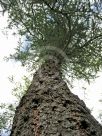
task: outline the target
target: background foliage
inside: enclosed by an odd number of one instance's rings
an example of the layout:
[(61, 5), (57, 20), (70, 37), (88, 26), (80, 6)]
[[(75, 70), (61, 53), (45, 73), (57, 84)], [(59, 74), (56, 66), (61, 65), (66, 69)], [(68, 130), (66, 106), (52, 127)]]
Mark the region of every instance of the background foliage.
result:
[(22, 85), (21, 82), (16, 82), (13, 76), (11, 76), (10, 78), (9, 76), (9, 80), (12, 84), (16, 85), (15, 86), (12, 91), (13, 96), (15, 96), (16, 100), (15, 102), (9, 104), (5, 103), (1, 103), (0, 106), (0, 134), (1, 136), (4, 130), (6, 133), (9, 133), (11, 129), (12, 125), (13, 118), (15, 113), (15, 110), (18, 105), (20, 100), (22, 97), (26, 92), (31, 82), (31, 81), (28, 77), (24, 76), (22, 80), (23, 80)]

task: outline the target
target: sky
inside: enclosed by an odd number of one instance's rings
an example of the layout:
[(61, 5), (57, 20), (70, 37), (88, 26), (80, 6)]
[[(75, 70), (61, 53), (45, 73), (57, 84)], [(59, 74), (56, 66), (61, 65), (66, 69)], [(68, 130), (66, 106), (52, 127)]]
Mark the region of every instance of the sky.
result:
[[(15, 101), (15, 98), (16, 97), (12, 96), (12, 90), (14, 86), (14, 85), (11, 84), (8, 78), (9, 77), (13, 75), (14, 75), (17, 81), (21, 81), (23, 76), (27, 74), (26, 68), (22, 67), (20, 62), (10, 61), (6, 62), (4, 59), (5, 56), (9, 56), (11, 54), (15, 52), (15, 48), (17, 47), (19, 38), (18, 36), (14, 36), (12, 35), (12, 31), (8, 31), (8, 32), (7, 36), (6, 33), (4, 29), (7, 25), (7, 15), (5, 15), (5, 17), (0, 16), (0, 103), (4, 102), (6, 103), (10, 103)], [(86, 104), (88, 108), (93, 109), (92, 113), (96, 119), (98, 117), (99, 113), (102, 109), (102, 105), (99, 101), (99, 99), (102, 99), (102, 72), (99, 73), (99, 78), (98, 78), (89, 85), (86, 82), (82, 81), (77, 81), (79, 80), (74, 81), (74, 88), (72, 89), (73, 93), (77, 94), (81, 99), (83, 99)], [(87, 89), (82, 89), (85, 88)]]
[(7, 15), (3, 18), (1, 15), (0, 18), (0, 84), (1, 82), (0, 87), (0, 102), (4, 102), (8, 103), (9, 101), (9, 103), (13, 101), (14, 99), (11, 94), (11, 91), (14, 86), (14, 85), (11, 84), (8, 78), (9, 77), (11, 77), (13, 75), (15, 78), (15, 80), (20, 81), (22, 77), (26, 74), (26, 69), (23, 67), (22, 67), (20, 62), (11, 61), (13, 60), (7, 62), (4, 58), (7, 56), (8, 57), (10, 56), (8, 55), (15, 53), (15, 49), (18, 45), (18, 43), (19, 37), (17, 36), (13, 36), (12, 33), (14, 32), (10, 31), (9, 31), (7, 35), (4, 28), (5, 27), (7, 26)]

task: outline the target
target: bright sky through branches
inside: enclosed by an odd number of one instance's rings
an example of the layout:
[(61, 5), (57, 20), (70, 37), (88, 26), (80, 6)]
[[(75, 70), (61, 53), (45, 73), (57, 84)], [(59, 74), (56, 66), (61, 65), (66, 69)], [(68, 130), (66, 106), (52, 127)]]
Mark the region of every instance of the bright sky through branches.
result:
[(13, 86), (10, 82), (8, 78), (9, 77), (13, 75), (15, 76), (17, 80), (20, 80), (21, 78), (25, 73), (25, 69), (21, 67), (20, 63), (19, 63), (12, 61), (7, 61), (9, 62), (4, 61), (4, 57), (9, 55), (15, 52), (15, 48), (17, 47), (18, 43), (18, 38), (16, 35), (15, 37), (13, 36), (11, 31), (10, 30), (6, 36), (6, 32), (3, 28), (7, 26), (7, 15), (5, 15), (5, 17), (0, 16), (0, 102), (12, 102), (14, 100), (11, 94), (11, 89), (12, 91)]
[[(4, 17), (0, 16), (0, 102), (12, 102), (14, 101), (14, 97), (12, 97), (11, 92), (13, 87), (11, 83), (9, 82), (8, 77), (14, 75), (18, 81), (21, 81), (21, 77), (24, 75), (26, 75), (26, 71), (25, 69), (21, 67), (20, 63), (19, 63), (12, 61), (7, 62), (2, 59), (6, 56), (10, 56), (8, 55), (11, 54), (15, 52), (15, 48), (17, 47), (18, 43), (18, 38), (16, 35), (15, 37), (13, 36), (11, 31), (8, 31), (8, 35), (7, 36), (2, 33), (3, 28), (6, 26), (7, 26), (7, 15)], [(79, 81), (75, 81), (74, 83), (75, 87), (73, 88), (73, 92), (77, 94), (80, 98), (84, 100), (88, 107), (91, 109), (93, 108), (93, 114), (96, 118), (98, 115), (100, 110), (102, 110), (102, 106), (99, 102), (99, 99), (102, 99), (102, 73), (100, 73), (100, 77), (95, 80), (97, 81), (93, 82), (89, 87), (85, 82)], [(83, 91), (82, 88), (82, 87), (84, 87), (87, 89)], [(85, 95), (85, 91), (86, 93), (88, 95)]]

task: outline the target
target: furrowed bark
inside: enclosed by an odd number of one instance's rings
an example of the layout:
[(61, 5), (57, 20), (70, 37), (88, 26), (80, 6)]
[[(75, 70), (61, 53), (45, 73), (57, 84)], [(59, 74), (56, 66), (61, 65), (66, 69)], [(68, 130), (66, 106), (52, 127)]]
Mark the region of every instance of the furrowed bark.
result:
[(90, 110), (86, 107), (85, 103), (81, 100), (69, 90), (66, 83), (63, 80), (61, 76), (60, 69), (59, 65), (57, 64), (53, 61), (49, 61), (42, 65), (38, 71), (34, 74), (34, 77), (32, 83), (28, 89), (27, 93), (24, 95), (19, 104), (19, 105), (16, 110), (15, 115), (13, 122), (12, 129), (10, 136), (102, 136), (102, 127), (95, 119), (90, 113)]

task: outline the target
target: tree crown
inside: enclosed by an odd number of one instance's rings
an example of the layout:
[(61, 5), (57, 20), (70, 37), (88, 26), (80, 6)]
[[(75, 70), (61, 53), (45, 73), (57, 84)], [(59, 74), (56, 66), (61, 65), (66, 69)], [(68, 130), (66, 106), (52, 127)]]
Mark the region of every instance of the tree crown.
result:
[[(60, 60), (62, 65), (60, 66), (63, 70), (67, 71), (67, 73), (73, 77), (82, 78), (89, 80), (90, 78), (94, 78), (97, 72), (101, 69), (102, 63), (102, 10), (102, 6), (101, 1), (93, 0), (56, 0), (8, 0), (6, 1), (0, 0), (1, 5), (3, 9), (3, 12), (7, 11), (9, 16), (9, 28), (16, 26), (21, 36), (25, 37), (25, 42), (18, 47), (16, 54), (13, 55), (14, 58), (20, 60), (26, 64), (31, 64), (34, 66), (40, 59), (44, 60), (50, 56), (54, 56)], [(22, 45), (24, 48), (23, 50)]]

